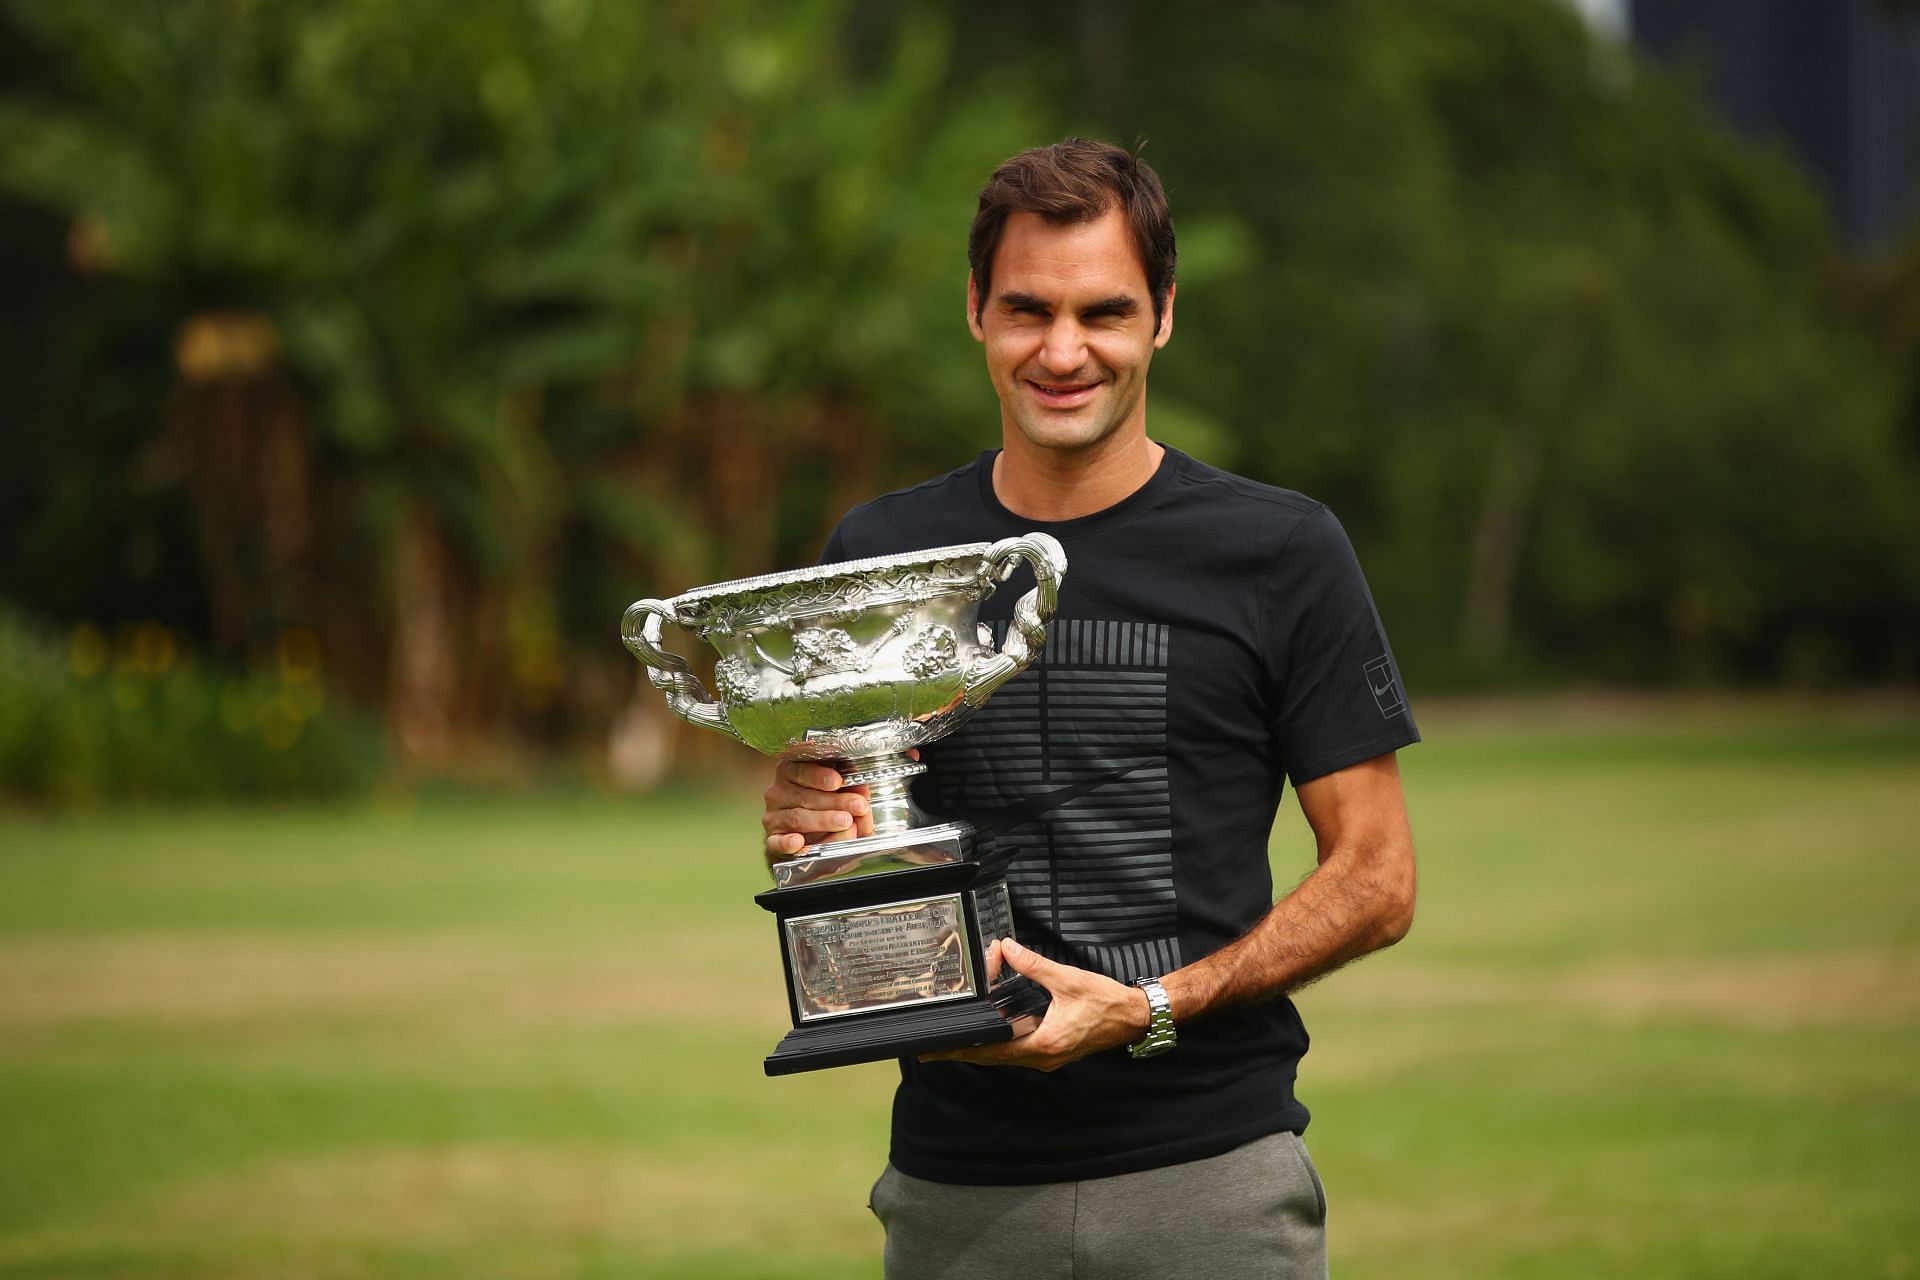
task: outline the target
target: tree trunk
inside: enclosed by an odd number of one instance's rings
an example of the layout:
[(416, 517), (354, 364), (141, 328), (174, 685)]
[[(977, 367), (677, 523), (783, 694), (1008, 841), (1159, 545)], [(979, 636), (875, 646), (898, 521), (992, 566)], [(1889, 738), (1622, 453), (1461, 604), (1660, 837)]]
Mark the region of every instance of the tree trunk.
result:
[(1468, 569), (1461, 640), (1463, 653), (1476, 663), (1491, 664), (1505, 656), (1510, 634), (1514, 595), (1527, 526), (1535, 498), (1543, 462), (1541, 446), (1531, 432), (1517, 427), (1504, 435), (1496, 448), (1485, 497), (1476, 527)]
[(416, 505), (405, 517), (397, 543), (393, 577), (393, 625), (389, 710), (394, 737), (406, 756), (421, 762), (444, 760), (450, 744), (452, 700), (459, 681), (454, 629), (455, 606), (447, 547), (430, 517)]

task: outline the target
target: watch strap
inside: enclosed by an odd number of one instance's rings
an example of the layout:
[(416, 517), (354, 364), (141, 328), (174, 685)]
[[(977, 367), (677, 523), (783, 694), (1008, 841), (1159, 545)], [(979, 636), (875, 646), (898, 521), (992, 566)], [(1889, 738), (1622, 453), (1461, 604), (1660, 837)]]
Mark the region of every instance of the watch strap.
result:
[(1172, 1017), (1170, 1001), (1158, 977), (1141, 977), (1133, 980), (1132, 984), (1142, 989), (1149, 1001), (1150, 1021), (1147, 1033), (1141, 1040), (1129, 1046), (1129, 1055), (1137, 1060), (1152, 1057), (1172, 1049), (1177, 1041), (1177, 1034)]

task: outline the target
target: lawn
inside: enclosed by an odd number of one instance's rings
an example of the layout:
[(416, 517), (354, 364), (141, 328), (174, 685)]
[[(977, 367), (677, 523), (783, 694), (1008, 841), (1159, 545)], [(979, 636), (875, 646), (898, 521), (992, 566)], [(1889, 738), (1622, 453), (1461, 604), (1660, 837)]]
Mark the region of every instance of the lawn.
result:
[[(787, 1027), (770, 919), (756, 908), (757, 795), (747, 782), (710, 797), (522, 799), (187, 813), (0, 816), (0, 1277), (797, 1277), (877, 1274), (879, 1235), (863, 1204), (883, 1156), (892, 1067), (879, 1065), (767, 1080), (758, 1060)], [(1353, 1277), (1920, 1276), (1920, 714), (1910, 705), (1563, 700), (1428, 708), (1425, 743), (1402, 756), (1424, 875), (1414, 935), (1299, 997), (1315, 1040), (1300, 1085), (1317, 1117), (1307, 1139), (1331, 1189), (1334, 1274)], [(1283, 883), (1306, 873), (1312, 846), (1291, 803), (1275, 828), (1274, 863)]]

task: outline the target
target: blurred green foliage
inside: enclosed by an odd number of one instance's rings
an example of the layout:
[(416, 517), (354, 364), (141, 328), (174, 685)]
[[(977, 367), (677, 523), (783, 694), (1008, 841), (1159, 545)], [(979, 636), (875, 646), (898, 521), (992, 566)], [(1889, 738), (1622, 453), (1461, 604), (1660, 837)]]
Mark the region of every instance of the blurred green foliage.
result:
[[(130, 390), (101, 347), (15, 444), (24, 469), (64, 471), (63, 483), (21, 495), (27, 518), (7, 557), (15, 570), (66, 540), (33, 531), (113, 516), (127, 491), (174, 490), (194, 572), (180, 584), (208, 602), (202, 626), (227, 653), (248, 652), (289, 624), (315, 628), (357, 697), (386, 704), (404, 743), (427, 754), (464, 735), (605, 721), (632, 671), (612, 628), (627, 601), (810, 554), (840, 510), (892, 480), (899, 455), (943, 461), (992, 404), (950, 322), (965, 266), (947, 222), (983, 169), (1029, 136), (1015, 103), (990, 99), (960, 110), (940, 100), (948, 37), (935, 20), (896, 23), (869, 73), (853, 75), (837, 42), (842, 5), (367, 2), (326, 5), (192, 4), (131, 10), (113, 4), (17, 3), (8, 12), (49, 57), (44, 79), (0, 108), (5, 183), (71, 218), (70, 257), (159, 305), (103, 300), (97, 319), (135, 329), (149, 359)], [(112, 398), (114, 420), (75, 451), (65, 416)], [(157, 378), (151, 353), (172, 346), (175, 370)], [(890, 448), (890, 428), (908, 422), (914, 436)], [(155, 518), (127, 538), (165, 533)]]
[[(1258, 5), (1197, 17), (1144, 5), (1101, 39), (1104, 75), (1089, 60), (1055, 72), (1050, 91), (1058, 109), (1090, 102), (1094, 122), (1118, 138), (1146, 137), (1186, 227), (1230, 218), (1243, 252), (1228, 270), (1183, 275), (1178, 339), (1155, 372), (1155, 394), (1205, 408), (1226, 447), (1214, 460), (1329, 501), (1353, 532), (1411, 681), (1576, 677), (1630, 680), (1911, 677), (1920, 643), (1920, 484), (1893, 427), (1893, 375), (1823, 297), (1835, 245), (1813, 188), (1786, 160), (1738, 141), (1685, 86), (1586, 34), (1571, 6), (1525, 0)], [(974, 29), (1040, 40), (1045, 19), (999, 2)]]
[(219, 676), (198, 666), (169, 629), (149, 622), (111, 637), (84, 623), (62, 637), (0, 609), (0, 797), (26, 796), (74, 807), (108, 799), (167, 800), (245, 796), (320, 796), (364, 788), (377, 771), (381, 756), (380, 738), (346, 710), (330, 706), (313, 636), (296, 630), (283, 637), (274, 666), (241, 678)]
[(978, 184), (1004, 155), (1074, 130), (1144, 138), (1173, 196), (1183, 244), (1178, 336), (1155, 370), (1153, 431), (1218, 463), (1328, 500), (1352, 531), (1414, 684), (1558, 679), (1902, 679), (1920, 650), (1920, 481), (1896, 426), (1906, 373), (1829, 299), (1835, 249), (1814, 192), (1782, 159), (1735, 141), (1681, 84), (1590, 38), (1567, 8), (1537, 0), (1300, 2), (1183, 13), (1170, 6), (758, 4), (743, 0), (338, 0), (326, 5), (5, 0), (19, 55), (0, 99), (0, 227), (26, 282), (5, 327), (22, 375), (0, 451), (0, 596), (59, 620), (166, 620), (228, 663), (258, 662), (288, 626), (312, 629), (345, 696), (382, 708), (406, 751), (427, 758), (470, 740), (596, 738), (633, 685), (613, 624), (631, 598), (808, 560), (842, 509), (879, 491), (961, 461), (998, 435), (992, 396), (960, 321), (966, 224)]

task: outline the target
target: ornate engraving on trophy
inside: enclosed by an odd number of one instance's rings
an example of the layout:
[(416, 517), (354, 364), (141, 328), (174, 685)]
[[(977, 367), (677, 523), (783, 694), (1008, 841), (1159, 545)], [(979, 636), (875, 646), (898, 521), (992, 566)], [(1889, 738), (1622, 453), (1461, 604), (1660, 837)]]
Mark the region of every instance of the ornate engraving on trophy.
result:
[(884, 1007), (901, 1007), (970, 996), (977, 990), (969, 966), (965, 919), (960, 897), (955, 894), (875, 908), (788, 919), (786, 926), (793, 967), (797, 1015), (802, 1022)]
[[(899, 762), (902, 753), (944, 736), (1039, 652), (1066, 562), (1057, 541), (1039, 534), (796, 570), (698, 588), (670, 600), (644, 599), (628, 608), (622, 635), (677, 716), (728, 734), (770, 755), (850, 762), (852, 772)], [(1014, 619), (998, 651), (978, 627), (978, 607), (1019, 563), (1031, 566), (1036, 584), (1016, 605)], [(662, 648), (663, 628), (671, 623), (701, 637), (719, 650), (715, 679), (721, 696), (710, 697), (684, 659)]]

